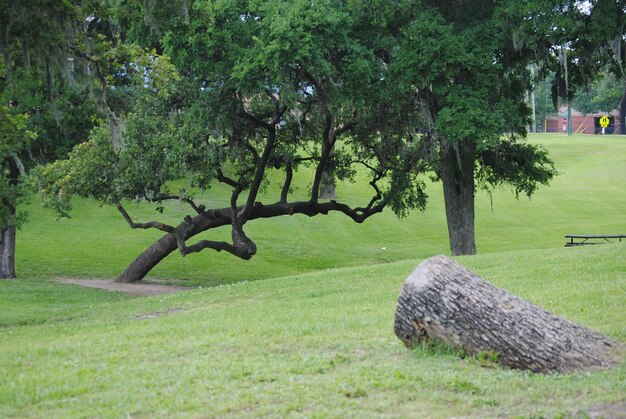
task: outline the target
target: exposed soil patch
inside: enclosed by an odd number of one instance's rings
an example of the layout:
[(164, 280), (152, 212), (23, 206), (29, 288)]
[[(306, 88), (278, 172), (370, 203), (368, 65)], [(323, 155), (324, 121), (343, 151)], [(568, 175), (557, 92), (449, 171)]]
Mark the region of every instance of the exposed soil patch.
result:
[(179, 313), (183, 311), (183, 309), (179, 307), (172, 307), (165, 311), (157, 311), (149, 313), (138, 315), (134, 317), (135, 319), (139, 320), (156, 318), (164, 316), (170, 314), (174, 314)]
[(582, 418), (583, 417), (594, 418), (613, 419), (626, 418), (626, 401), (622, 401), (616, 403), (606, 404), (594, 406), (584, 409), (584, 411), (579, 411), (575, 413), (579, 414), (583, 414)]
[(194, 288), (170, 285), (157, 284), (148, 282), (136, 283), (119, 283), (112, 280), (86, 279), (60, 278), (56, 279), (56, 281), (61, 283), (70, 284), (116, 292), (122, 292), (138, 296), (150, 296), (176, 293), (182, 291), (194, 289)]

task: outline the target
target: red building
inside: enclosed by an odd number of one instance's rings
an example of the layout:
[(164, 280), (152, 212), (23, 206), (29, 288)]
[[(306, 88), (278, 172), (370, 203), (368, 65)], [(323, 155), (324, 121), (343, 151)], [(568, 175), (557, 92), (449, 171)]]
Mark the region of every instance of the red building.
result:
[[(609, 126), (605, 128), (605, 134), (626, 134), (620, 124), (617, 111), (606, 113), (602, 113), (582, 115), (579, 111), (572, 109), (572, 133), (593, 134), (602, 134), (602, 128), (599, 120), (604, 116), (607, 116), (609, 120)], [(562, 107), (558, 115), (553, 115), (547, 116), (543, 121), (541, 129), (545, 132), (558, 132), (567, 133), (567, 107)]]

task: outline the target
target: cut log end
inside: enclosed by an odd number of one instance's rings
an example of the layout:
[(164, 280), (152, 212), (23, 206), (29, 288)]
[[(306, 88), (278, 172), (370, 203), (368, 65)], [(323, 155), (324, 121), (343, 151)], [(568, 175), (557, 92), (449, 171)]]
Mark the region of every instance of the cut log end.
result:
[(409, 348), (415, 344), (431, 339), (436, 339), (470, 354), (495, 353), (500, 364), (508, 367), (546, 373), (551, 372), (564, 373), (612, 366), (624, 360), (624, 344), (564, 319), (489, 283), (448, 257), (438, 256), (424, 261), (408, 277), (399, 296), (395, 316), (395, 334)]

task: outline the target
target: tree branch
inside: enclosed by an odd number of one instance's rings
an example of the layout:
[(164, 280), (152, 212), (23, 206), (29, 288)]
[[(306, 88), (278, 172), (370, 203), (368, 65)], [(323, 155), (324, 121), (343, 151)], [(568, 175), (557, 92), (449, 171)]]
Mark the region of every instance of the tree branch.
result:
[(327, 214), (333, 211), (340, 212), (349, 217), (357, 223), (361, 223), (371, 216), (382, 211), (387, 203), (387, 199), (376, 199), (373, 201), (380, 201), (379, 204), (366, 207), (353, 208), (348, 205), (332, 200), (328, 202), (320, 203), (312, 201), (302, 201), (287, 203), (280, 202), (269, 205), (256, 204), (249, 219), (250, 220), (261, 218), (270, 218), (284, 215), (303, 214), (312, 217), (321, 214)]
[(293, 169), (292, 160), (289, 155), (285, 155), (285, 173), (286, 175), (280, 197), (280, 203), (287, 203), (287, 198), (293, 177)]
[(273, 151), (276, 137), (275, 127), (273, 127), (267, 131), (269, 131), (267, 141), (263, 153), (258, 161), (253, 181), (251, 185), (244, 211), (242, 215), (242, 221), (244, 222), (249, 216), (259, 191), (260, 186), (262, 182), (264, 173), (272, 151)]
[(105, 76), (102, 72), (100, 65), (101, 63), (101, 59), (93, 56), (77, 47), (76, 45), (69, 45), (69, 48), (73, 51), (80, 57), (92, 63), (95, 67), (96, 75), (102, 86), (101, 87), (104, 92), (107, 85)]
[(281, 107), (279, 107), (277, 102), (273, 120), (270, 124), (273, 128), (274, 127), (280, 122), (280, 120), (286, 111), (288, 106), (284, 105)]
[(135, 223), (131, 218), (128, 213), (118, 200), (114, 202), (118, 210), (122, 215), (132, 229), (145, 229), (154, 228), (172, 234), (176, 234), (176, 228), (172, 226), (162, 223), (154, 221), (143, 223)]
[(254, 163), (257, 164), (259, 159), (259, 156), (257, 151), (250, 143), (246, 141), (244, 145), (244, 149), (245, 147), (253, 156)]
[(225, 251), (232, 254), (237, 256), (237, 248), (231, 244), (226, 242), (222, 242), (206, 240), (203, 240), (190, 246), (184, 248), (184, 252), (180, 252), (186, 255), (192, 253), (196, 253), (200, 252), (205, 249), (212, 249), (218, 251)]
[(378, 179), (382, 178), (382, 172), (379, 170), (375, 168), (368, 163), (362, 160), (353, 160), (349, 162), (351, 163), (349, 164), (354, 164), (354, 163), (363, 165), (363, 166), (371, 171), (381, 177)]
[(336, 138), (357, 126), (357, 122), (351, 122), (337, 128), (334, 132), (334, 137)]
[(311, 191), (311, 201), (318, 202), (319, 190), (323, 173), (326, 167), (331, 155), (335, 140), (334, 131), (332, 128), (333, 123), (333, 119), (331, 115), (327, 115), (326, 117), (323, 138), (322, 152), (315, 172), (314, 179)]
[(244, 109), (242, 104), (242, 108), (240, 114), (250, 121), (257, 127), (261, 127), (269, 130), (270, 129), (272, 128), (272, 125), (264, 121), (249, 113)]
[(377, 184), (377, 182), (384, 176), (380, 173), (376, 173), (378, 174), (368, 183), (372, 186), (376, 193), (372, 198), (369, 203), (366, 209), (369, 210), (373, 207), (374, 204), (382, 198), (382, 194)]
[(234, 188), (241, 188), (241, 184), (231, 178), (224, 175), (220, 167), (216, 169), (217, 173), (217, 178), (220, 183), (223, 183)]

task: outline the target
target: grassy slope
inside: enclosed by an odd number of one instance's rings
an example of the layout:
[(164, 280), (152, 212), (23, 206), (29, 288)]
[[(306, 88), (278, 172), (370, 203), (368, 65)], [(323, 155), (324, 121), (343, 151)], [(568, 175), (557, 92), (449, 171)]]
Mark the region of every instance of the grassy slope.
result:
[[(625, 399), (626, 368), (589, 374), (543, 376), (484, 367), (441, 350), (427, 348), (408, 353), (392, 333), (394, 302), (403, 280), (417, 262), (429, 254), (446, 252), (440, 197), (433, 191), (433, 208), (399, 223), (390, 213), (364, 226), (354, 226), (338, 217), (331, 220), (288, 218), (286, 225), (276, 219), (250, 225), (261, 249), (258, 260), (247, 263), (209, 253), (195, 258), (172, 257), (155, 275), (207, 285), (224, 284), (174, 295), (139, 299), (107, 292), (47, 282), (52, 275), (113, 276), (142, 244), (121, 238), (144, 236), (109, 223), (115, 214), (82, 201), (74, 219), (55, 221), (37, 210), (21, 235), (19, 267), (24, 279), (0, 284), (0, 416), (156, 416), (257, 415), (392, 416), (552, 416), (593, 405)], [(504, 192), (496, 194), (492, 213), (487, 195), (477, 198), (480, 255), (459, 260), (496, 284), (568, 318), (625, 341), (626, 247), (622, 244), (563, 249), (564, 232), (624, 232), (626, 138), (579, 137), (572, 139), (545, 138), (563, 176), (531, 200), (516, 201)], [(236, 280), (269, 279), (228, 285)], [(141, 317), (149, 313), (160, 313), (160, 317)]]
[[(461, 360), (449, 353), (425, 350), (407, 352), (392, 333), (393, 312), (399, 287), (416, 260), (356, 268), (344, 268), (303, 275), (201, 289), (171, 296), (137, 299), (102, 300), (105, 291), (76, 289), (64, 285), (55, 297), (84, 295), (68, 319), (61, 315), (46, 324), (0, 328), (0, 368), (5, 371), (0, 380), (0, 416), (92, 416), (218, 415), (285, 415), (290, 413), (365, 416), (389, 415), (442, 417), (465, 415), (485, 416), (552, 415), (623, 399), (626, 368), (590, 374), (541, 376), (515, 371), (483, 368), (475, 360)], [(460, 259), (486, 278), (563, 316), (624, 340), (624, 303), (626, 248), (622, 245), (576, 249), (509, 252)], [(164, 314), (156, 318), (142, 318), (147, 312)]]
[[(431, 198), (426, 212), (416, 212), (400, 221), (389, 211), (374, 217), (359, 226), (340, 214), (308, 218), (302, 215), (265, 220), (255, 220), (247, 226), (248, 235), (257, 242), (259, 253), (250, 261), (239, 260), (230, 255), (208, 251), (183, 258), (176, 252), (152, 272), (151, 277), (184, 280), (204, 285), (266, 278), (300, 273), (335, 267), (359, 266), (449, 253), (441, 188), (438, 183), (427, 188)], [(479, 191), (476, 201), (476, 228), (479, 252), (486, 253), (509, 250), (560, 247), (564, 242), (563, 234), (626, 233), (623, 214), (626, 203), (626, 137), (579, 136), (574, 139), (555, 135), (535, 137), (534, 141), (546, 143), (561, 174), (550, 187), (541, 188), (531, 200), (521, 196), (518, 201), (509, 190), (495, 190), (492, 201), (487, 193)], [(46, 276), (112, 277), (118, 274), (132, 259), (162, 234), (155, 231), (131, 231), (114, 209), (79, 200), (72, 219), (56, 220), (55, 215), (34, 205), (29, 208), (31, 220), (18, 235), (17, 272), (25, 277)], [(341, 198), (357, 202), (369, 191), (363, 186), (341, 185), (338, 192)], [(163, 217), (150, 209), (132, 204), (128, 207), (142, 221)], [(227, 206), (227, 195), (219, 189), (208, 191), (205, 195), (211, 205)], [(175, 204), (168, 220), (176, 224), (190, 210), (181, 204)], [(228, 231), (224, 229), (205, 233), (205, 237), (228, 239)], [(302, 185), (311, 180), (305, 172), (301, 178)], [(275, 199), (279, 192), (271, 189), (266, 193)]]

